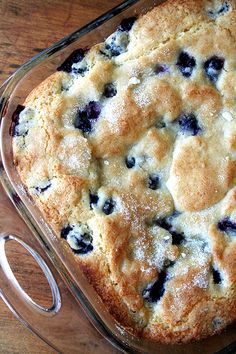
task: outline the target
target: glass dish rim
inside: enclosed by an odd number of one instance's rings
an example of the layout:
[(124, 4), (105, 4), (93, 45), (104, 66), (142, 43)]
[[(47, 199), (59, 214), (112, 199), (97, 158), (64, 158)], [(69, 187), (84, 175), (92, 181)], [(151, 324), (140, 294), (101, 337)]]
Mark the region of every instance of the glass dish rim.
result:
[[(97, 28), (109, 20), (140, 1), (141, 0), (126, 0), (97, 18), (63, 38), (54, 44), (44, 50), (25, 63), (11, 76), (4, 82), (0, 88), (0, 127), (2, 124), (3, 112), (7, 105), (7, 102), (11, 95), (13, 90), (18, 82), (23, 78), (25, 74), (43, 61), (66, 47), (93, 30)], [(60, 273), (65, 281), (66, 276), (70, 287), (74, 289), (73, 293), (75, 294), (85, 309), (95, 327), (117, 348), (127, 353), (137, 353), (137, 349), (140, 353), (144, 353), (143, 351), (136, 347), (119, 338), (117, 338), (110, 328), (103, 321), (100, 317), (100, 315), (91, 305), (90, 301), (86, 298), (81, 290), (74, 285), (72, 280), (68, 278), (68, 273), (60, 269)], [(13, 202), (16, 208), (20, 213), (24, 220), (27, 219), (27, 223), (34, 229), (37, 235), (37, 238), (50, 259), (52, 259), (52, 252), (40, 234), (43, 234), (39, 227), (35, 228), (35, 220), (22, 199), (18, 194), (11, 182), (6, 170), (1, 162), (2, 149), (2, 140), (1, 138), (0, 155), (0, 179), (7, 193)], [(216, 353), (224, 354), (228, 353), (227, 349), (236, 350), (236, 341), (225, 347)], [(127, 338), (129, 343), (131, 338)]]

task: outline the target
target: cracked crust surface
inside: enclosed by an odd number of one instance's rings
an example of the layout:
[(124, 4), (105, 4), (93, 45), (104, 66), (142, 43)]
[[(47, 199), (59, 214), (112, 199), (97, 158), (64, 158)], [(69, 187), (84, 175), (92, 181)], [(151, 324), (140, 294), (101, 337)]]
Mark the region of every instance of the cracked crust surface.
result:
[[(235, 102), (236, 72), (236, 5), (235, 1), (179, 0), (170, 0), (137, 19), (129, 33), (129, 41), (126, 52), (111, 58), (101, 54), (104, 44), (100, 44), (92, 48), (85, 57), (88, 70), (84, 76), (75, 76), (62, 71), (57, 72), (33, 90), (24, 103), (31, 115), (27, 122), (27, 133), (15, 136), (13, 140), (14, 160), (21, 178), (46, 220), (60, 238), (62, 228), (66, 225), (85, 225), (90, 230), (93, 240), (93, 250), (85, 255), (74, 254), (66, 240), (60, 239), (68, 255), (75, 259), (112, 314), (124, 327), (145, 338), (166, 343), (186, 342), (202, 338), (220, 331), (236, 319), (236, 232), (219, 230), (218, 222), (227, 217), (236, 222), (236, 106)], [(75, 116), (90, 102), (99, 102), (102, 110), (89, 135), (74, 127)], [(215, 83), (211, 82), (204, 72), (204, 63), (214, 55), (224, 59), (224, 68)], [(200, 134), (193, 135), (181, 132), (178, 120), (179, 115), (194, 113), (201, 129)], [(196, 64), (190, 78), (184, 77), (176, 64), (179, 55), (183, 50), (195, 58)], [(147, 301), (143, 295), (148, 286), (159, 280), (163, 271), (167, 274), (163, 287), (164, 291), (157, 301)], [(105, 84), (114, 82), (118, 93), (113, 98), (106, 98), (102, 95)], [(103, 211), (104, 203), (112, 198), (115, 202), (115, 210), (107, 216)], [(158, 188), (150, 188), (150, 176), (158, 174)], [(125, 163), (127, 156), (135, 157), (135, 166), (129, 169)], [(98, 195), (97, 205), (91, 208), (90, 193)], [(172, 230), (159, 222), (171, 218)], [(184, 239), (180, 242), (174, 242), (173, 230)], [(213, 268), (217, 270), (221, 281), (215, 281)], [(219, 11), (226, 2), (229, 6), (227, 12)], [(156, 72), (157, 64), (165, 68), (160, 74)], [(21, 113), (19, 124), (24, 120)]]

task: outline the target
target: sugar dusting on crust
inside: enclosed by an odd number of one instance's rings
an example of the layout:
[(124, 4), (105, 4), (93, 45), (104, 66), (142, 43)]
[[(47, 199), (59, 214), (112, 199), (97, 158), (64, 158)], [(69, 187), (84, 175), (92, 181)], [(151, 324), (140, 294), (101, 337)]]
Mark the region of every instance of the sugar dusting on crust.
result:
[(112, 101), (105, 106), (102, 113), (108, 123), (109, 127), (110, 127), (111, 131), (115, 133), (115, 132), (119, 133), (120, 129), (120, 121), (125, 113), (127, 108), (126, 107), (124, 102), (120, 100), (114, 99)]
[(90, 158), (91, 160), (91, 154), (88, 148), (85, 144), (85, 140), (83, 137), (74, 135), (68, 135), (61, 141), (58, 156), (58, 158), (62, 163), (65, 168), (67, 168), (70, 173), (73, 174), (87, 175), (88, 173), (87, 169), (88, 169)]
[(137, 199), (131, 194), (129, 194), (124, 196), (126, 202), (128, 199), (128, 203), (122, 205), (122, 213), (124, 218), (131, 228), (132, 232), (142, 235), (142, 234), (144, 230), (144, 216), (138, 217), (140, 215), (139, 211), (139, 207)]
[(193, 278), (192, 282), (193, 286), (196, 286), (200, 288), (207, 289), (208, 287), (209, 282), (208, 279), (209, 278), (208, 271), (206, 268), (204, 268)]
[(140, 108), (144, 108), (150, 104), (151, 104), (151, 100), (149, 94), (144, 91), (142, 86), (135, 88), (134, 93), (134, 97), (135, 101)]
[[(151, 209), (151, 206), (147, 204), (138, 203), (137, 199), (131, 194), (125, 196), (126, 203), (128, 200), (128, 205), (122, 205), (122, 215), (127, 224), (130, 227), (132, 235), (134, 235), (134, 239), (132, 239), (133, 256), (135, 260), (146, 262), (149, 266), (151, 268), (150, 271), (155, 267), (161, 271), (163, 268), (164, 262), (169, 259), (169, 257), (173, 256), (172, 248), (170, 240), (170, 236), (167, 231), (161, 229), (155, 226), (151, 226), (147, 229), (146, 223), (146, 218)], [(147, 267), (144, 271), (148, 272)], [(169, 242), (165, 241), (169, 240)]]

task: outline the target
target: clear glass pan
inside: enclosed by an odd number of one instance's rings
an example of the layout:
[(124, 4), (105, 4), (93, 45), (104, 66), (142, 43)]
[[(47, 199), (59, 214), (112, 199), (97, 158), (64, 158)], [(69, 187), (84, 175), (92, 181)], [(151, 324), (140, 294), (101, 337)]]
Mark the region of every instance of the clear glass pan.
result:
[[(10, 130), (12, 115), (18, 104), (22, 104), (31, 90), (49, 75), (56, 71), (56, 69), (74, 49), (81, 47), (89, 47), (102, 41), (115, 30), (120, 21), (124, 18), (143, 13), (154, 6), (160, 4), (164, 0), (128, 0), (79, 30), (66, 37), (51, 47), (45, 50), (20, 68), (7, 82), (0, 100), (1, 114), (1, 152), (0, 179), (5, 189), (22, 217), (30, 228), (35, 238), (36, 238), (74, 297), (74, 301), (78, 301), (82, 306), (88, 317), (99, 331), (115, 346), (126, 353), (159, 353), (163, 354), (206, 353), (236, 353), (236, 329), (234, 325), (230, 327), (220, 335), (215, 336), (199, 342), (185, 345), (163, 345), (139, 339), (133, 336), (120, 326), (108, 312), (101, 300), (80, 271), (74, 272), (74, 260), (67, 256), (59, 241), (30, 198), (21, 182), (13, 163), (12, 152), (12, 140)], [(50, 334), (46, 327), (53, 331), (53, 324), (50, 328), (50, 321), (58, 316), (59, 325), (62, 320), (59, 315), (61, 310), (51, 316), (44, 316), (42, 328), (38, 328), (37, 317), (33, 308), (25, 312), (21, 302), (13, 304), (13, 299), (5, 293), (5, 299), (30, 328), (36, 332), (54, 347), (58, 348), (57, 342), (50, 339)], [(63, 297), (62, 299), (62, 310), (63, 308)]]

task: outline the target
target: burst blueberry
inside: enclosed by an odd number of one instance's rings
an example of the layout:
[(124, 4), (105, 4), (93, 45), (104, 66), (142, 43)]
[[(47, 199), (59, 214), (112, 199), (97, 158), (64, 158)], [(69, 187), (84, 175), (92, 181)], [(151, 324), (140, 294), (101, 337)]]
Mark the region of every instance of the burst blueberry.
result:
[(130, 156), (127, 156), (125, 160), (126, 165), (128, 169), (130, 169), (134, 167), (135, 166), (135, 162), (136, 162), (134, 157)]
[(181, 114), (177, 120), (180, 127), (182, 133), (185, 134), (189, 134), (193, 136), (198, 135), (202, 130), (198, 123), (196, 116), (192, 113), (188, 114)]
[(101, 106), (99, 102), (91, 101), (85, 107), (85, 108), (81, 110), (79, 108), (76, 115), (74, 124), (75, 128), (79, 129), (84, 133), (90, 133), (96, 120), (97, 120), (100, 114), (101, 110)]
[(111, 215), (109, 214), (113, 213), (115, 207), (115, 203), (113, 199), (112, 198), (107, 200), (106, 200), (102, 209), (103, 211), (106, 215)]
[(176, 64), (178, 68), (183, 75), (183, 76), (188, 78), (189, 77), (192, 75), (193, 69), (194, 69), (196, 65), (196, 61), (194, 57), (190, 56), (187, 52), (181, 52), (179, 55), (178, 59)]
[(155, 190), (159, 188), (160, 180), (159, 176), (157, 174), (153, 174), (149, 176), (148, 181), (148, 187), (153, 190)]
[(123, 53), (126, 52), (129, 41), (129, 36), (127, 32), (123, 31), (123, 32), (118, 30), (110, 36), (106, 41), (105, 43), (105, 47), (101, 52), (105, 55), (110, 58), (114, 56), (118, 56)]
[(219, 76), (221, 72), (224, 67), (224, 59), (217, 56), (213, 56), (207, 60), (204, 64), (204, 68), (206, 75), (212, 83), (215, 83), (218, 79)]
[(105, 85), (104, 88), (103, 96), (107, 97), (105, 98), (110, 98), (115, 96), (117, 94), (117, 90), (114, 84), (113, 83), (109, 83)]
[[(21, 136), (18, 129), (19, 123), (19, 116), (21, 112), (25, 109), (25, 106), (19, 105), (18, 105), (12, 116), (12, 120), (11, 133), (12, 136)], [(27, 130), (23, 136), (27, 135), (28, 131)]]
[(70, 73), (72, 70), (72, 65), (76, 63), (81, 62), (84, 58), (87, 51), (87, 50), (80, 48), (72, 52), (68, 58), (56, 69), (59, 71), (64, 71)]
[(120, 24), (118, 28), (118, 30), (123, 31), (130, 31), (133, 26), (133, 25), (137, 19), (136, 17), (128, 17), (130, 18), (123, 19)]
[(147, 302), (154, 303), (161, 299), (161, 298), (164, 294), (165, 290), (165, 283), (167, 279), (167, 274), (165, 270), (164, 270), (159, 273), (158, 278), (155, 282), (148, 285), (147, 286), (143, 291), (142, 294), (143, 297)]
[(82, 254), (86, 254), (92, 251), (93, 250), (93, 246), (92, 244), (93, 240), (92, 236), (88, 233), (86, 232), (82, 233), (79, 228), (74, 225), (70, 225), (68, 224), (63, 227), (61, 231), (61, 237), (67, 241), (74, 253), (82, 255)]
[(236, 234), (236, 222), (231, 220), (230, 217), (226, 217), (219, 221), (218, 224), (218, 229), (223, 232), (227, 232), (225, 233), (235, 236)]

